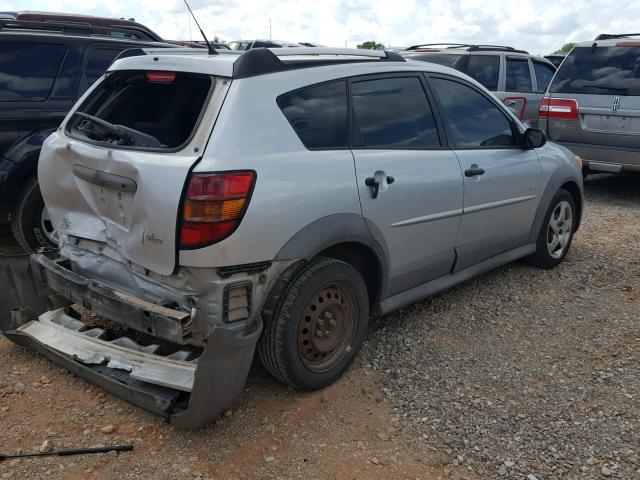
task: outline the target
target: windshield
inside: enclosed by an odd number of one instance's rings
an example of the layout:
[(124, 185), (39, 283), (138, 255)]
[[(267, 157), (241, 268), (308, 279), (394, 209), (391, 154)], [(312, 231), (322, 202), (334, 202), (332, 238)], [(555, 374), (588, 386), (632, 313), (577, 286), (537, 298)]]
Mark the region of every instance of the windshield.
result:
[(212, 85), (212, 76), (178, 72), (142, 71), (120, 71), (109, 75), (87, 98), (72, 117), (67, 126), (67, 131), (73, 136), (96, 143), (129, 148), (176, 149), (188, 141), (207, 102), (208, 95)]
[(234, 41), (228, 43), (228, 47), (232, 50), (236, 50), (241, 51), (247, 50), (253, 42), (247, 41)]
[(640, 95), (640, 48), (619, 46), (593, 48), (589, 47), (576, 47), (565, 59), (557, 72), (550, 89), (550, 93), (602, 94), (615, 95)]

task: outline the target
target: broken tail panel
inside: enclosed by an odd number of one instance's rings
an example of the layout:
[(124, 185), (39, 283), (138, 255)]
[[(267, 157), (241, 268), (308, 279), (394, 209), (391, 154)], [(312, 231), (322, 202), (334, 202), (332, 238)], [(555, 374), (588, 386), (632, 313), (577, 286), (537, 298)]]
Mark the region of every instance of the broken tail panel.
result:
[[(89, 279), (67, 269), (63, 261), (37, 254), (30, 256), (0, 257), (0, 285), (3, 293), (0, 299), (0, 328), (6, 337), (15, 343), (31, 348), (71, 372), (138, 406), (163, 416), (176, 425), (192, 429), (202, 426), (232, 404), (242, 391), (252, 362), (255, 346), (262, 330), (261, 322), (254, 324), (251, 332), (239, 333), (216, 327), (208, 337), (203, 348), (193, 348), (168, 341), (172, 328), (162, 329), (164, 339), (144, 333), (144, 328), (132, 329), (130, 324), (137, 318), (167, 326), (174, 323), (178, 329), (185, 313), (164, 307), (156, 307), (141, 299), (111, 289), (97, 281)], [(96, 316), (90, 313), (94, 310), (112, 321), (116, 328), (110, 329), (94, 320)], [(71, 307), (72, 302), (82, 307)]]

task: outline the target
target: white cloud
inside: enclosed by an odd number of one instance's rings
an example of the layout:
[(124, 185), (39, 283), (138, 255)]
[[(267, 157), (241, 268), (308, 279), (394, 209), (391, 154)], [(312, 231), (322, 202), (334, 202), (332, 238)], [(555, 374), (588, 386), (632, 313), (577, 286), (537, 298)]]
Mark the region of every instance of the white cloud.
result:
[[(332, 46), (353, 46), (367, 40), (375, 40), (393, 46), (433, 42), (485, 43), (510, 45), (545, 55), (567, 42), (593, 39), (600, 32), (638, 31), (637, 20), (640, 16), (640, 0), (609, 2), (591, 0), (578, 0), (560, 3), (552, 0), (426, 0), (326, 0), (313, 2), (282, 0), (220, 0), (212, 3), (207, 0), (192, 0), (191, 4), (206, 34), (211, 37), (215, 35), (227, 40), (269, 37), (269, 19), (271, 19), (273, 38), (292, 41), (310, 41)], [(27, 2), (22, 0), (0, 0), (0, 11), (25, 10), (56, 11), (118, 17), (134, 17), (167, 39), (198, 39), (199, 35), (181, 0), (98, 0), (35, 0)]]

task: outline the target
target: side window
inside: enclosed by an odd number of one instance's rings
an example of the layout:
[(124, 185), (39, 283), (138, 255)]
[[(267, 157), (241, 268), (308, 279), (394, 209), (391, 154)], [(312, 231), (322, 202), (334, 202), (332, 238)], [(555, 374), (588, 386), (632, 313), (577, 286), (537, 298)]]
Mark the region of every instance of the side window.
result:
[(278, 105), (302, 142), (307, 148), (314, 149), (347, 147), (348, 131), (347, 97), (345, 81), (338, 81), (310, 87), (280, 96), (277, 101)]
[(486, 88), (492, 91), (496, 91), (498, 87), (498, 82), (500, 63), (500, 57), (496, 55), (470, 55), (466, 73), (472, 78), (479, 82)]
[(522, 59), (506, 58), (506, 83), (505, 90), (508, 92), (517, 92), (528, 93), (532, 92), (532, 84), (528, 60), (525, 58)]
[(468, 148), (479, 147), (484, 147), (488, 148), (514, 146), (516, 142), (511, 127), (511, 123), (503, 112), (483, 94), (468, 86), (455, 81), (438, 78), (432, 78), (430, 82), (438, 98), (443, 111), (442, 112), (451, 132), (455, 146)]
[(548, 86), (556, 71), (550, 66), (546, 64), (539, 62), (533, 61), (533, 64), (536, 77), (537, 85), (537, 93), (544, 93)]
[(4, 43), (0, 44), (0, 101), (43, 101), (47, 99), (57, 75), (66, 52), (66, 46), (57, 44), (21, 43)]
[(78, 96), (82, 95), (93, 83), (100, 78), (122, 50), (117, 49), (99, 48), (91, 48), (88, 53), (86, 59), (85, 68), (80, 80), (80, 88), (79, 86)]
[(405, 78), (389, 78), (354, 82), (351, 89), (353, 110), (357, 130), (354, 134), (354, 144), (359, 133), (359, 144), (365, 147), (382, 148), (386, 147), (403, 148), (432, 148), (441, 146), (434, 118), (421, 82), (418, 77), (407, 77)]

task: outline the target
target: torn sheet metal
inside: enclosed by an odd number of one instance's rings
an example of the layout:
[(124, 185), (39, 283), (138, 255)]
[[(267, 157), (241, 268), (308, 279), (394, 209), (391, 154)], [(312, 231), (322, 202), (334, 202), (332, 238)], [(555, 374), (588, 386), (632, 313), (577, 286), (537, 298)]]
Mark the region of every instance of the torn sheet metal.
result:
[(108, 368), (122, 369), (130, 372), (131, 377), (144, 382), (171, 388), (190, 393), (193, 387), (196, 363), (189, 361), (183, 361), (124, 347), (113, 342), (104, 340), (88, 335), (81, 331), (70, 329), (63, 325), (73, 323), (63, 309), (46, 312), (40, 316), (38, 321), (32, 321), (18, 328), (19, 332), (26, 334), (48, 347), (87, 364), (100, 364), (107, 363)]

